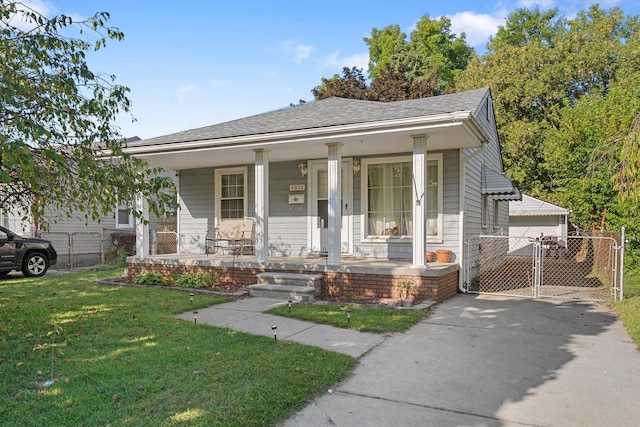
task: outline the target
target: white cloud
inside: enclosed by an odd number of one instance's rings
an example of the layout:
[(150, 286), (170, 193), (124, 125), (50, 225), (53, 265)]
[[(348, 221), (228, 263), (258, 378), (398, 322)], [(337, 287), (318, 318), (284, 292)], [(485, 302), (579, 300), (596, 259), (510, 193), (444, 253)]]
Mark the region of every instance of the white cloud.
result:
[(327, 56), (321, 64), (321, 68), (329, 68), (338, 69), (341, 71), (344, 66), (350, 68), (355, 67), (360, 68), (366, 71), (368, 68), (368, 64), (369, 60), (368, 53), (357, 53), (350, 56), (340, 57), (340, 53), (341, 52), (337, 51)]
[(484, 47), (490, 36), (495, 34), (499, 26), (505, 23), (505, 17), (494, 16), (486, 14), (479, 14), (467, 11), (454, 14), (449, 17), (451, 20), (451, 31), (459, 36), (463, 31), (466, 35), (466, 39), (468, 44), (473, 47), (479, 46)]
[(301, 63), (304, 60), (309, 58), (312, 51), (316, 50), (313, 46), (309, 45), (304, 45), (300, 44), (300, 45), (295, 46), (295, 60), (297, 64)]
[(297, 64), (299, 64), (304, 60), (308, 59), (313, 51), (315, 50), (315, 46), (304, 44), (297, 44), (291, 40), (287, 40), (280, 43), (281, 48), (284, 53), (288, 56), (292, 56)]

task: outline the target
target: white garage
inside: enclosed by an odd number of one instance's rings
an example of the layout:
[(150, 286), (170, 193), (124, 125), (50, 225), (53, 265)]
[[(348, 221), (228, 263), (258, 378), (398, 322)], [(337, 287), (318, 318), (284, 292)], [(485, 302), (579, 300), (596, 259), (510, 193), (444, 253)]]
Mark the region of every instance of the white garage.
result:
[(509, 236), (522, 236), (540, 239), (541, 235), (557, 237), (558, 241), (566, 242), (569, 210), (547, 202), (522, 194), (522, 201), (509, 201), (509, 215), (510, 219), (509, 232)]

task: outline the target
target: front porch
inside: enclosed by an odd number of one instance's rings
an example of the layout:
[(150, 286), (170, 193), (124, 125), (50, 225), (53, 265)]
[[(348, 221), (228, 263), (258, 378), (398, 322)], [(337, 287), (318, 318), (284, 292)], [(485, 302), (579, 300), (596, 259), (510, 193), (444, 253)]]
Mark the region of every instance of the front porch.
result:
[(128, 259), (128, 275), (133, 278), (143, 271), (154, 271), (167, 276), (185, 272), (218, 273), (220, 277), (219, 285), (231, 285), (239, 289), (257, 283), (256, 274), (268, 272), (283, 272), (303, 274), (322, 274), (322, 297), (341, 297), (350, 296), (354, 298), (371, 299), (396, 298), (395, 285), (408, 279), (421, 287), (418, 299), (428, 299), (439, 302), (455, 295), (458, 291), (459, 267), (458, 263), (428, 263), (426, 268), (411, 268), (411, 262), (402, 260), (380, 260), (349, 257), (342, 257), (341, 265), (328, 265), (326, 257), (271, 257), (265, 262), (257, 262), (254, 255), (243, 255), (170, 254), (146, 257), (142, 259), (134, 257)]

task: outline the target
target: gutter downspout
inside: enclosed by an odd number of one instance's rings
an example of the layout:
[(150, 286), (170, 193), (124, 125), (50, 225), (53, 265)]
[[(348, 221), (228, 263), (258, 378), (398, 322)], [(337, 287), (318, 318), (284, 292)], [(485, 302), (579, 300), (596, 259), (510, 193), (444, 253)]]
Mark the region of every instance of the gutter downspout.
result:
[(463, 150), (460, 150), (459, 164), (459, 239), (460, 267), (459, 282), (458, 286), (460, 291), (465, 294), (468, 291), (465, 286), (466, 269), (465, 248), (465, 196), (466, 187), (465, 183), (466, 177), (466, 162), (483, 153), (485, 145), (484, 142), (481, 147), (477, 149), (471, 154), (465, 157)]

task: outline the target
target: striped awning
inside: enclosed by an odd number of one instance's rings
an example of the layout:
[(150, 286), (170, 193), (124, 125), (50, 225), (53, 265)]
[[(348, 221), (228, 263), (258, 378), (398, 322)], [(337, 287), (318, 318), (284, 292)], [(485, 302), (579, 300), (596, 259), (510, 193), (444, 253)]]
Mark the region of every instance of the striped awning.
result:
[(493, 200), (507, 200), (511, 201), (516, 200), (521, 200), (521, 194), (504, 172), (498, 172), (484, 165), (482, 167), (482, 194), (493, 196)]

